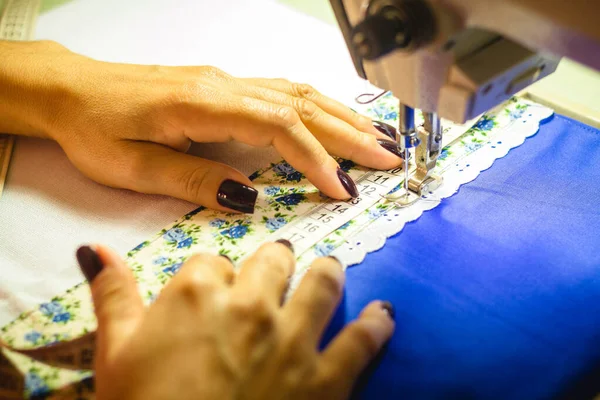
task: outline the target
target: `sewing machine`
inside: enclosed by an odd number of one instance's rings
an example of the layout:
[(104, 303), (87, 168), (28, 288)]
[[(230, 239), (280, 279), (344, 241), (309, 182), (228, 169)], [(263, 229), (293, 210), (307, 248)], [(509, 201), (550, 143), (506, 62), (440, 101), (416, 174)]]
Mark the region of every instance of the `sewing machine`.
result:
[[(600, 69), (600, 25), (596, 22), (600, 11), (600, 2), (576, 0), (329, 0), (359, 75), (376, 86), (391, 92), (400, 100), (398, 133), (396, 137), (399, 148), (405, 153), (405, 197), (402, 201), (407, 204), (425, 192), (436, 188), (442, 181), (431, 173), (442, 148), (442, 130), (440, 117), (460, 124), (483, 113), (535, 82), (554, 72), (562, 56), (573, 59), (596, 69)], [(415, 147), (415, 173), (409, 178), (408, 159), (409, 149)], [(415, 107), (423, 111), (424, 125), (415, 127), (414, 116)]]

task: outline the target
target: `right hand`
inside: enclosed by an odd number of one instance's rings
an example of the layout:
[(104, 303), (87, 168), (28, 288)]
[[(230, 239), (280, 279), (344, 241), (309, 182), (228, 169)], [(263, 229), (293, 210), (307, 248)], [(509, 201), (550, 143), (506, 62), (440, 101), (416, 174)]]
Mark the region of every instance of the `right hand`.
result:
[(103, 267), (95, 277), (88, 272), (98, 321), (96, 359), (96, 391), (98, 400), (129, 399), (176, 399), (180, 400), (265, 399), (345, 399), (349, 397), (355, 380), (388, 340), (394, 329), (391, 306), (388, 302), (375, 301), (366, 306), (357, 320), (345, 327), (323, 351), (318, 351), (318, 344), (342, 294), (344, 271), (335, 258), (321, 258), (315, 261), (299, 287), (288, 302), (282, 306), (282, 298), (295, 263), (292, 252), (285, 244), (270, 243), (264, 245), (243, 263), (239, 275), (235, 274), (231, 262), (225, 257), (202, 254), (191, 257), (149, 308), (145, 310), (130, 271), (121, 259), (104, 247), (98, 246), (95, 253), (88, 248), (83, 258), (95, 258)]

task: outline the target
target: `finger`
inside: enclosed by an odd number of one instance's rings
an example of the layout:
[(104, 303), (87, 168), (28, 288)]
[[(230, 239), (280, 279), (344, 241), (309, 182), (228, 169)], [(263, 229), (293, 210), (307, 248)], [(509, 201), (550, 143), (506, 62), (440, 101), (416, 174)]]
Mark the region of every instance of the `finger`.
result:
[(235, 277), (232, 263), (227, 257), (202, 253), (190, 257), (182, 266), (175, 276), (163, 290), (161, 294), (161, 298), (176, 298), (175, 303), (182, 305), (187, 304), (195, 308), (203, 304), (203, 299), (211, 295), (220, 289), (224, 288), (233, 283)]
[(285, 93), (292, 96), (306, 99), (313, 102), (321, 108), (325, 112), (346, 122), (355, 128), (364, 132), (373, 134), (382, 138), (387, 138), (379, 130), (374, 127), (371, 119), (352, 110), (342, 103), (328, 97), (319, 92), (310, 85), (293, 83), (283, 79), (249, 78), (243, 80), (247, 83)]
[[(317, 103), (302, 97), (295, 97), (282, 92), (259, 86), (248, 85), (243, 89), (246, 95), (267, 101), (291, 107), (297, 112), (306, 128), (313, 134), (330, 154), (354, 161), (362, 165), (379, 169), (387, 169), (395, 167), (401, 163), (400, 154), (396, 143), (392, 141), (386, 136), (382, 134), (376, 136), (363, 132), (344, 120), (330, 114), (321, 109)], [(385, 136), (384, 140), (377, 136)]]
[(235, 140), (253, 146), (274, 146), (287, 162), (309, 180), (327, 196), (337, 199), (347, 199), (358, 195), (355, 184), (347, 174), (340, 169), (338, 164), (304, 125), (299, 115), (292, 107), (230, 93), (225, 90), (212, 90), (194, 97), (195, 101), (182, 102), (179, 106), (177, 124), (181, 126), (189, 138), (195, 141), (223, 141)]
[(203, 253), (201, 254), (195, 254), (186, 261), (188, 268), (192, 268), (195, 270), (196, 278), (217, 286), (225, 287), (233, 283), (235, 276), (232, 261), (226, 256), (221, 255), (216, 256)]
[(374, 359), (391, 336), (394, 330), (393, 309), (388, 302), (375, 301), (369, 304), (361, 313), (358, 319), (346, 326), (322, 353), (321, 364), (322, 370), (328, 376), (336, 377), (341, 392), (349, 392), (353, 383), (370, 362)]
[(135, 279), (131, 271), (119, 256), (104, 246), (84, 246), (77, 250), (77, 258), (81, 268), (90, 285), (96, 315), (98, 322), (98, 347), (100, 356), (109, 356), (112, 351), (116, 352), (127, 340), (134, 331), (143, 316), (144, 308), (142, 300), (138, 292)]
[(278, 242), (263, 244), (256, 252), (243, 262), (237, 280), (234, 290), (238, 292), (240, 296), (244, 296), (244, 293), (260, 290), (269, 302), (278, 306), (280, 305), (286, 289), (288, 285), (288, 281), (294, 270), (295, 266), (295, 260), (289, 241), (281, 240)]
[(344, 273), (343, 268), (339, 261), (332, 257), (325, 257), (315, 260), (304, 277), (296, 291), (285, 307), (284, 314), (291, 321), (295, 321), (302, 329), (310, 341), (317, 343), (320, 339), (325, 328), (337, 306), (342, 294), (344, 281)]
[(125, 177), (125, 182), (120, 182), (121, 186), (143, 193), (167, 195), (182, 199), (213, 209), (229, 212), (253, 213), (258, 193), (251, 186), (251, 181), (240, 172), (226, 165), (179, 152), (164, 146), (147, 142), (133, 142), (123, 152), (123, 158), (127, 160), (127, 164), (120, 174), (112, 175)]
[(358, 195), (355, 184), (347, 174), (340, 169), (338, 163), (327, 152), (319, 142), (305, 126), (295, 109), (291, 107), (254, 98), (229, 95), (230, 99), (220, 99), (213, 107), (222, 110), (218, 112), (219, 118), (208, 118), (206, 122), (211, 126), (220, 127), (230, 134), (230, 138), (254, 146), (266, 146), (273, 145), (290, 165), (300, 172), (327, 196), (338, 199), (347, 199)]

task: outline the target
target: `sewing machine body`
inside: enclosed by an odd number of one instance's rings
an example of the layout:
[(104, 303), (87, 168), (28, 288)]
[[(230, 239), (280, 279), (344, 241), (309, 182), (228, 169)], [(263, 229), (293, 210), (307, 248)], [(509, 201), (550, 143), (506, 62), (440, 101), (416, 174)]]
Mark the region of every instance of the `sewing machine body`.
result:
[[(415, 161), (417, 168), (410, 185), (412, 191), (418, 194), (426, 187), (430, 189), (437, 179), (429, 174), (441, 151), (441, 136), (440, 117), (460, 124), (472, 119), (504, 101), (533, 83), (554, 72), (562, 55), (600, 70), (600, 26), (597, 22), (600, 6), (600, 2), (576, 0), (330, 0), (333, 9), (359, 75), (376, 86), (392, 92), (400, 101), (398, 147), (403, 150), (417, 146)], [(414, 107), (424, 111), (426, 124), (422, 127), (415, 127), (412, 118)]]

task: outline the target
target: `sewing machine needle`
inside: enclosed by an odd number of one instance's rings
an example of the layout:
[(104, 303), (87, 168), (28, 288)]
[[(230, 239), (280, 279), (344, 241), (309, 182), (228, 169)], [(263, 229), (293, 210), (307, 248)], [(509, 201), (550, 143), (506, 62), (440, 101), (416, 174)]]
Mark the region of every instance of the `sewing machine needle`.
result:
[(410, 154), (408, 148), (405, 148), (404, 153), (404, 183), (405, 195), (407, 198), (409, 194), (408, 189), (408, 172), (409, 158)]

